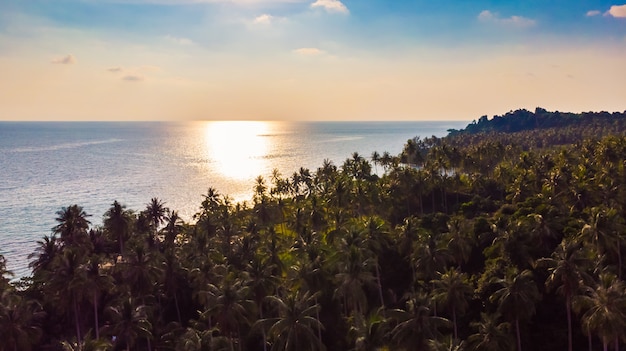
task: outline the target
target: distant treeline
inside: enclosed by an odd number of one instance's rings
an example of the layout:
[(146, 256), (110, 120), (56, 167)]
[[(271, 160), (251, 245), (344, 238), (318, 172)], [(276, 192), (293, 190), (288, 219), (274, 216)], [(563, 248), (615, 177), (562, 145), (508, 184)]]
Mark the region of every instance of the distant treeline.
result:
[(623, 131), (626, 127), (626, 111), (609, 113), (605, 111), (599, 112), (590, 112), (576, 113), (555, 111), (553, 112), (537, 107), (534, 112), (529, 111), (525, 109), (519, 109), (515, 111), (511, 111), (503, 115), (497, 115), (490, 119), (485, 115), (468, 125), (465, 129), (457, 130), (451, 129), (449, 136), (455, 136), (461, 134), (495, 133), (512, 133), (537, 129), (563, 128), (568, 127), (588, 128), (607, 127), (615, 128)]

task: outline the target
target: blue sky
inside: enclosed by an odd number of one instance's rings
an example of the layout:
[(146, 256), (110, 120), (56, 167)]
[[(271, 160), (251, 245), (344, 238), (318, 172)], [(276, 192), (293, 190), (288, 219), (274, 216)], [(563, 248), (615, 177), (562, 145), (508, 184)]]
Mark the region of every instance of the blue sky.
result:
[(0, 1), (0, 74), (8, 79), (0, 80), (0, 120), (94, 119), (271, 119), (340, 120), (473, 119), (484, 114), (500, 114), (512, 109), (542, 107), (567, 111), (626, 110), (626, 3), (598, 1), (445, 1), (315, 0), (56, 0)]

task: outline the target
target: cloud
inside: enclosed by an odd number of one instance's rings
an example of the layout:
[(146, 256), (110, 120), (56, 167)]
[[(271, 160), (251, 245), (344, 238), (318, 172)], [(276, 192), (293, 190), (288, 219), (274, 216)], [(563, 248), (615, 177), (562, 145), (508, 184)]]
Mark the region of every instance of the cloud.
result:
[(536, 23), (536, 21), (532, 19), (520, 16), (513, 16), (505, 18), (502, 17), (497, 13), (492, 12), (488, 10), (483, 10), (477, 17), (479, 21), (489, 23), (494, 23), (507, 26), (519, 28), (525, 28), (534, 26)]
[(69, 54), (63, 57), (57, 58), (56, 58), (51, 61), (51, 63), (56, 64), (74, 64), (76, 63), (76, 59), (73, 54)]
[(622, 5), (615, 5), (611, 6), (609, 10), (605, 13), (605, 16), (611, 16), (615, 18), (626, 18), (626, 4)]
[(263, 14), (258, 16), (253, 20), (254, 25), (255, 24), (258, 24), (267, 25), (271, 24), (274, 19), (275, 19), (274, 16), (267, 14)]
[(144, 77), (140, 75), (134, 75), (130, 74), (132, 75), (124, 75), (126, 76), (122, 77), (122, 80), (130, 82), (134, 82), (143, 81), (144, 79)]
[(192, 45), (195, 43), (190, 39), (182, 37), (178, 37), (170, 35), (166, 35), (164, 38), (169, 41), (180, 45)]
[(588, 17), (591, 17), (596, 16), (601, 14), (601, 12), (597, 10), (591, 10), (586, 13), (587, 18)]
[(347, 13), (345, 14), (350, 13), (348, 9), (341, 1), (337, 0), (317, 0), (309, 6), (312, 8), (322, 8), (328, 12)]
[(107, 69), (107, 71), (114, 73), (118, 73), (122, 71), (123, 70), (121, 66), (120, 68), (119, 66), (117, 67), (112, 67)]
[(324, 53), (324, 51), (317, 48), (301, 48), (293, 50), (293, 52), (299, 55), (306, 56), (315, 56), (320, 55)]

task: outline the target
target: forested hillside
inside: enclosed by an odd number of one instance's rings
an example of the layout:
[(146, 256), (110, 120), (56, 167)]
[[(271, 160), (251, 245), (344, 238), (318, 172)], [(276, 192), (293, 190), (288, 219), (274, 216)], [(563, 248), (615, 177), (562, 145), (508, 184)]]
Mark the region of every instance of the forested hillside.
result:
[(209, 187), (192, 222), (183, 222), (164, 200), (155, 198), (143, 209), (132, 210), (115, 201), (103, 216), (102, 226), (90, 225), (90, 217), (78, 204), (64, 207), (56, 214), (58, 225), (43, 236), (31, 258), (32, 276), (13, 284), (2, 260), (0, 266), (0, 350), (510, 350), (583, 350), (616, 349), (626, 341), (626, 290), (622, 247), (626, 247), (626, 139), (622, 114), (560, 114), (539, 109), (533, 113), (521, 110), (492, 120), (483, 119), (444, 138), (409, 139), (401, 155), (375, 153), (367, 157), (355, 153), (338, 166), (327, 161), (316, 170), (301, 169), (290, 176), (277, 172), (269, 179), (257, 178), (253, 198), (247, 203), (236, 203)]

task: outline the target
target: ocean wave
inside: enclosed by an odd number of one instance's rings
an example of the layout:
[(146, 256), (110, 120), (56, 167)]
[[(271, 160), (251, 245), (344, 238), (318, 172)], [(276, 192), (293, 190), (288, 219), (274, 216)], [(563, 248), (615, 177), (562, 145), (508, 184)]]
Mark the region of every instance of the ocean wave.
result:
[(69, 143), (65, 143), (48, 146), (40, 147), (20, 147), (8, 150), (8, 152), (20, 153), (35, 152), (54, 151), (64, 149), (71, 149), (76, 148), (93, 145), (112, 143), (119, 142), (123, 139), (105, 139), (107, 140), (102, 140), (83, 142)]

